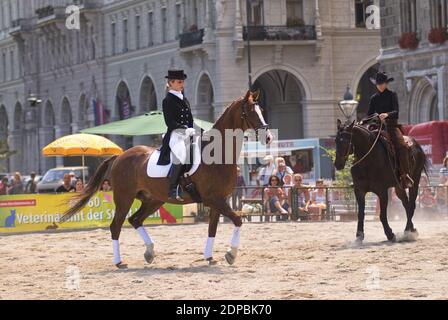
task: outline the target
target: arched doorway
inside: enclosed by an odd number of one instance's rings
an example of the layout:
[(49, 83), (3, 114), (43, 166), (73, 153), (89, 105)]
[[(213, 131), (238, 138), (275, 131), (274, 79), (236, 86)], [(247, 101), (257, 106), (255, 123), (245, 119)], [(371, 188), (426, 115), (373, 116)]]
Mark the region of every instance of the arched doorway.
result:
[(65, 97), (62, 102), (61, 108), (60, 119), (60, 133), (58, 137), (57, 138), (61, 137), (62, 136), (68, 135), (72, 133), (71, 122), (72, 124), (72, 114), (69, 100)]
[[(4, 149), (8, 147), (8, 117), (7, 113), (6, 108), (4, 105), (0, 105), (0, 147), (2, 152), (7, 150)], [(9, 163), (8, 159), (2, 160), (0, 158), (0, 171), (4, 172), (5, 171), (9, 172), (10, 170)]]
[(142, 82), (141, 88), (140, 89), (139, 110), (138, 114), (142, 114), (149, 111), (157, 110), (157, 100), (155, 88), (152, 80), (147, 76), (146, 76)]
[[(39, 138), (39, 149), (38, 151), (40, 156), (42, 148), (55, 140), (55, 115), (53, 106), (51, 102), (47, 101), (44, 111), (42, 125), (44, 126), (40, 129)], [(56, 159), (53, 157), (45, 157), (43, 163), (43, 167), (41, 172), (44, 173), (51, 168), (55, 167), (56, 163)]]
[[(355, 98), (359, 103), (357, 110), (357, 116), (358, 120), (364, 118), (367, 114), (369, 106), (370, 97), (377, 92), (375, 85), (370, 81), (370, 78), (375, 78), (377, 72), (379, 68), (379, 64), (375, 64), (368, 69), (363, 75), (357, 85), (356, 91), (351, 91), (356, 93)], [(342, 99), (343, 94), (341, 94)], [(341, 90), (342, 93), (342, 87)]]
[(425, 122), (433, 120), (440, 120), (438, 105), (437, 91), (436, 90), (431, 83), (427, 77), (421, 77), (423, 78), (414, 79), (409, 101), (410, 111), (410, 119), (411, 123), (418, 123)]
[[(156, 92), (154, 84), (150, 77), (145, 76), (140, 87), (139, 102), (138, 114), (143, 114), (147, 112), (154, 111), (158, 109)], [(133, 146), (137, 145), (158, 146), (161, 144), (161, 136), (155, 135), (149, 136), (137, 136), (133, 138)]]
[(78, 126), (80, 130), (86, 128), (93, 127), (94, 125), (94, 117), (93, 108), (89, 108), (89, 105), (88, 100), (85, 94), (82, 94), (79, 100), (78, 119), (79, 119), (78, 124)]
[(194, 111), (194, 115), (203, 120), (211, 122), (215, 122), (214, 115), (214, 109), (213, 105), (214, 101), (214, 93), (212, 83), (208, 75), (207, 74), (203, 74), (200, 79), (197, 90), (197, 103)]
[(11, 166), (11, 171), (21, 171), (23, 167), (24, 160), (23, 147), (24, 140), (23, 125), (24, 120), (22, 108), (20, 102), (17, 102), (15, 106), (14, 111), (13, 130), (10, 136), (11, 148), (13, 150), (17, 150), (19, 153), (12, 156), (10, 164)]
[(303, 113), (303, 101), (306, 101), (305, 91), (301, 83), (292, 73), (282, 70), (273, 70), (265, 73), (258, 77), (254, 83), (253, 88), (261, 90), (260, 103), (264, 110), (264, 116), (271, 128), (278, 129), (278, 139), (298, 139), (303, 138), (304, 134)]
[[(130, 94), (128, 87), (124, 81), (121, 81), (117, 88), (116, 99), (116, 103), (115, 110), (119, 120), (123, 120), (132, 117), (134, 109), (132, 105)], [(119, 136), (115, 139), (119, 145), (125, 150), (130, 149), (133, 145), (133, 137), (125, 137)]]
[(438, 105), (438, 102), (437, 95), (434, 95), (431, 103), (430, 104), (430, 116), (429, 120), (431, 121), (436, 120), (440, 120)]

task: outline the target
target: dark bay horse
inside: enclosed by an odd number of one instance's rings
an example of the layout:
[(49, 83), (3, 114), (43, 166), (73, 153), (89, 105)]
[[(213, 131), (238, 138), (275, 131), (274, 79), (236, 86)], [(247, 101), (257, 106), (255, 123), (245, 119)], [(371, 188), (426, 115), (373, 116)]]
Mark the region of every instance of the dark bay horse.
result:
[(401, 201), (406, 211), (407, 219), (405, 230), (405, 234), (416, 239), (417, 231), (414, 227), (412, 220), (416, 206), (416, 200), (418, 193), (418, 186), (422, 172), (427, 170), (427, 159), (420, 145), (412, 138), (413, 144), (410, 151), (411, 155), (410, 166), (411, 166), (410, 175), (414, 182), (413, 187), (409, 189), (409, 194), (401, 187), (399, 182), (395, 175), (393, 162), (391, 161), (384, 145), (377, 140), (377, 135), (370, 131), (366, 128), (354, 122), (348, 125), (343, 125), (339, 119), (337, 125), (336, 148), (336, 158), (334, 163), (337, 170), (343, 169), (350, 154), (354, 154), (354, 164), (351, 169), (355, 195), (358, 205), (358, 221), (356, 237), (357, 242), (362, 242), (364, 234), (365, 198), (366, 192), (373, 192), (379, 197), (380, 205), (380, 220), (383, 226), (384, 231), (389, 241), (396, 241), (396, 237), (389, 225), (387, 217), (388, 189), (394, 186), (397, 196)]
[[(168, 200), (168, 178), (152, 178), (147, 176), (146, 171), (148, 161), (151, 155), (157, 149), (144, 146), (137, 146), (126, 151), (119, 156), (114, 156), (106, 160), (100, 165), (82, 193), (76, 197), (76, 203), (61, 218), (65, 221), (81, 210), (99, 189), (109, 170), (113, 188), (114, 201), (116, 208), (115, 215), (110, 225), (114, 254), (114, 264), (119, 268), (127, 267), (121, 260), (118, 241), (122, 226), (135, 198), (142, 202), (140, 209), (127, 220), (138, 231), (146, 245), (145, 259), (150, 264), (154, 258), (154, 244), (151, 238), (143, 226), (144, 219), (156, 212), (164, 203), (185, 204), (194, 202), (188, 194), (183, 195), (184, 201)], [(206, 260), (211, 264), (217, 263), (212, 257), (213, 245), (219, 219), (219, 214), (223, 214), (233, 222), (234, 228), (230, 247), (225, 256), (228, 263), (233, 264), (236, 259), (240, 236), (241, 217), (234, 213), (226, 200), (235, 187), (237, 172), (237, 163), (242, 147), (236, 143), (235, 138), (231, 138), (232, 151), (222, 147), (222, 162), (207, 164), (202, 161), (197, 170), (191, 177), (204, 204), (212, 209), (209, 224), (209, 232), (204, 254)], [(226, 139), (230, 139), (224, 132), (229, 129), (246, 131), (250, 130), (263, 131), (265, 139), (260, 142), (269, 144), (273, 138), (264, 119), (260, 108), (257, 102), (260, 91), (254, 93), (249, 91), (245, 95), (232, 103), (215, 123), (213, 129), (218, 130), (222, 137), (222, 146), (226, 145)], [(224, 161), (226, 154), (232, 152), (232, 161)]]

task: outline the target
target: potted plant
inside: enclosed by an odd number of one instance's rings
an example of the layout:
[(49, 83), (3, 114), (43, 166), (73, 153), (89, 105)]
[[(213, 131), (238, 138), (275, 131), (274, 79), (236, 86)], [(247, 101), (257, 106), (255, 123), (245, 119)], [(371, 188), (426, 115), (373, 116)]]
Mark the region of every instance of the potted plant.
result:
[(408, 32), (402, 34), (399, 40), (399, 45), (401, 49), (407, 49), (414, 50), (418, 47), (419, 43), (420, 40), (418, 38), (416, 33), (414, 32)]
[(447, 39), (447, 32), (445, 28), (432, 28), (429, 33), (428, 36), (428, 41), (432, 44), (443, 44)]

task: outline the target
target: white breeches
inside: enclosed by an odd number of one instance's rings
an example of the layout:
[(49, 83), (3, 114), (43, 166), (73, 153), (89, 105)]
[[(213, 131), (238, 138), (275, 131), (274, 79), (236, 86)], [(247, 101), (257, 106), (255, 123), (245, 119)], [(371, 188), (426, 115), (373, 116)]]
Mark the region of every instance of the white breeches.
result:
[(186, 164), (188, 159), (187, 160), (188, 152), (187, 154), (187, 149), (190, 145), (189, 140), (190, 142), (189, 137), (184, 134), (178, 133), (180, 132), (173, 131), (171, 134), (169, 144), (171, 151), (170, 158), (172, 163), (175, 163), (175, 159), (173, 159), (173, 154), (178, 160), (182, 164)]

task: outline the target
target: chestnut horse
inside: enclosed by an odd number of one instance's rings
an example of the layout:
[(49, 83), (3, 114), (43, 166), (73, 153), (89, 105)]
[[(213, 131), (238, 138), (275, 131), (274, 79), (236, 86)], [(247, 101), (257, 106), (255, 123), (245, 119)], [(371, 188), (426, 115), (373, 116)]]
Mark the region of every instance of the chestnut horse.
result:
[[(149, 264), (154, 260), (154, 242), (143, 226), (144, 220), (158, 210), (164, 203), (183, 204), (194, 203), (190, 195), (183, 194), (184, 202), (168, 199), (168, 178), (148, 178), (146, 171), (149, 158), (156, 149), (144, 146), (136, 146), (126, 151), (119, 156), (114, 156), (106, 160), (100, 165), (82, 193), (75, 197), (76, 202), (61, 218), (65, 221), (81, 210), (99, 189), (109, 170), (114, 193), (114, 201), (116, 208), (115, 214), (110, 226), (113, 245), (114, 263), (119, 269), (127, 267), (121, 260), (118, 242), (122, 226), (134, 200), (139, 199), (142, 203), (140, 208), (127, 220), (136, 229), (144, 241), (146, 246), (144, 257)], [(239, 243), (242, 220), (231, 208), (226, 200), (235, 187), (237, 172), (237, 163), (241, 150), (241, 144), (235, 144), (235, 136), (231, 143), (233, 151), (222, 148), (222, 159), (226, 159), (225, 152), (233, 152), (231, 161), (207, 164), (202, 161), (197, 170), (191, 177), (204, 204), (212, 209), (209, 224), (208, 236), (203, 257), (211, 264), (216, 264), (212, 254), (214, 240), (219, 220), (219, 214), (223, 214), (233, 222), (234, 228), (230, 247), (225, 256), (228, 263), (233, 264), (236, 259)], [(269, 144), (272, 140), (272, 136), (264, 119), (260, 108), (257, 102), (260, 91), (255, 92), (247, 91), (246, 95), (233, 102), (214, 124), (213, 129), (218, 130), (221, 134), (223, 146), (227, 146), (225, 130), (255, 130), (258, 138), (258, 130), (263, 129), (266, 136), (265, 140), (260, 142)]]

